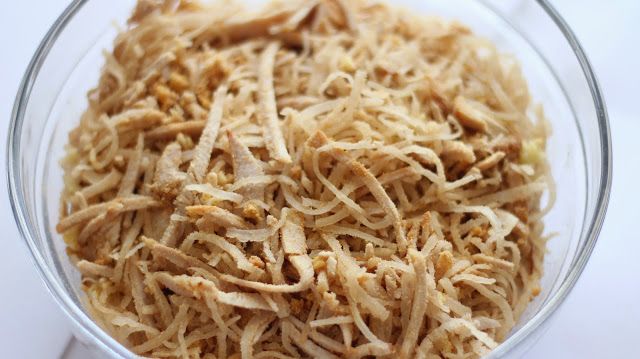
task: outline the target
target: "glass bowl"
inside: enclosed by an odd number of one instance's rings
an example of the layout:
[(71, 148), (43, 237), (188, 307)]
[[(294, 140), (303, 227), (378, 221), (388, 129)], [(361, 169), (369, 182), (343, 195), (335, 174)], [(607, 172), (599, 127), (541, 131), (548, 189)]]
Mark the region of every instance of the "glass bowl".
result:
[[(468, 25), (477, 33), (492, 40), (502, 52), (514, 54), (520, 61), (535, 102), (542, 103), (553, 127), (553, 134), (549, 142), (548, 153), (557, 187), (557, 202), (545, 220), (547, 233), (557, 233), (549, 242), (544, 264), (543, 291), (531, 304), (506, 341), (490, 353), (489, 357), (518, 356), (525, 352), (549, 325), (550, 319), (571, 290), (583, 269), (594, 247), (604, 219), (611, 183), (611, 151), (610, 134), (604, 102), (594, 74), (579, 43), (564, 21), (547, 1), (453, 0), (403, 0), (394, 2), (417, 11), (459, 20)], [(75, 336), (101, 357), (136, 357), (93, 322), (84, 308), (79, 275), (67, 258), (62, 238), (53, 229), (58, 220), (59, 197), (62, 187), (62, 172), (57, 162), (63, 155), (68, 131), (75, 126), (87, 105), (85, 93), (96, 84), (103, 61), (102, 50), (111, 48), (112, 41), (135, 4), (134, 0), (109, 1), (75, 0), (56, 21), (43, 40), (29, 65), (16, 98), (9, 131), (7, 157), (10, 198), (16, 222), (48, 289), (73, 323)]]

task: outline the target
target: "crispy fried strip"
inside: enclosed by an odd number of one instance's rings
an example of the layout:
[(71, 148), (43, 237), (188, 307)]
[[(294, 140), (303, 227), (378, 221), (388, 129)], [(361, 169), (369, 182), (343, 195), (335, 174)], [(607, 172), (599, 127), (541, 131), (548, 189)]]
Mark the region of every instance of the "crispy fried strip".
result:
[(148, 140), (174, 140), (179, 133), (191, 136), (199, 136), (203, 131), (207, 121), (201, 120), (190, 120), (190, 121), (171, 123), (157, 127), (147, 132), (145, 138)]
[(168, 339), (172, 337), (178, 331), (179, 327), (183, 323), (187, 316), (189, 307), (186, 304), (180, 305), (178, 312), (173, 321), (168, 327), (154, 338), (130, 349), (136, 353), (144, 353), (159, 346)]
[[(263, 169), (248, 148), (234, 136), (232, 132), (228, 130), (227, 134), (235, 177), (235, 181), (244, 180), (264, 175)], [(245, 200), (264, 200), (264, 185), (252, 185), (241, 188), (238, 192), (243, 196)]]
[(208, 118), (197, 146), (194, 151), (194, 157), (189, 166), (188, 172), (196, 183), (201, 183), (203, 179), (210, 161), (211, 155), (218, 133), (223, 114), (223, 106), (224, 100), (227, 94), (227, 87), (221, 84), (215, 92), (213, 98), (213, 103), (209, 112)]
[[(332, 148), (329, 152), (335, 159), (348, 166), (349, 168), (369, 189), (378, 202), (382, 205), (385, 211), (393, 220), (394, 227), (396, 232), (396, 238), (401, 254), (406, 251), (407, 244), (406, 235), (403, 227), (401, 218), (396, 206), (390, 198), (378, 180), (359, 162), (351, 158), (344, 150), (337, 148)], [(329, 140), (322, 131), (318, 131), (309, 141), (309, 144), (317, 149), (329, 144)]]
[(283, 325), (287, 327), (289, 333), (288, 334), (291, 339), (293, 339), (294, 343), (310, 356), (317, 358), (338, 358), (338, 357), (327, 351), (313, 342), (304, 337), (295, 327), (294, 325), (288, 322), (284, 322)]
[(117, 198), (108, 202), (98, 203), (73, 213), (70, 215), (60, 220), (56, 227), (57, 233), (62, 233), (74, 226), (83, 223), (104, 213), (116, 207), (118, 212), (124, 212), (156, 207), (161, 206), (161, 203), (150, 197), (137, 195), (133, 195), (125, 198)]
[(192, 217), (201, 217), (197, 222), (204, 221), (201, 223), (212, 223), (225, 228), (231, 227), (243, 229), (247, 229), (247, 225), (244, 219), (237, 215), (217, 206), (202, 205), (186, 206), (186, 214)]
[(235, 261), (239, 269), (251, 273), (257, 272), (262, 273), (264, 272), (249, 262), (242, 251), (237, 247), (223, 238), (215, 234), (207, 233), (197, 232), (192, 234), (185, 240), (185, 244), (192, 240), (202, 241), (214, 244), (230, 255)]
[[(201, 183), (207, 171), (215, 142), (217, 138), (223, 113), (223, 105), (227, 92), (227, 86), (221, 85), (214, 93), (213, 100), (207, 121), (194, 152), (193, 158), (189, 165), (187, 182)], [(161, 239), (161, 243), (173, 247), (178, 240), (178, 236), (184, 225), (172, 218)], [(191, 204), (193, 200), (191, 193), (182, 190), (174, 202), (175, 208), (174, 215), (183, 216), (184, 212), (186, 206)], [(185, 186), (185, 190), (189, 186)]]
[(83, 259), (77, 262), (76, 266), (81, 273), (86, 276), (95, 277), (111, 277), (113, 273), (113, 268), (106, 265), (97, 264)]
[(277, 317), (269, 313), (258, 313), (258, 315), (252, 317), (244, 328), (240, 341), (240, 348), (242, 359), (249, 359), (254, 357), (253, 352), (253, 345), (257, 342), (269, 323)]
[(121, 173), (117, 169), (112, 169), (109, 174), (103, 177), (98, 181), (88, 186), (81, 189), (78, 193), (86, 200), (88, 200), (117, 186), (120, 181), (122, 177)]
[(106, 225), (112, 222), (122, 211), (124, 207), (121, 203), (116, 203), (111, 206), (104, 212), (89, 220), (77, 237), (78, 244), (82, 245), (86, 243), (90, 236), (92, 236)]
[(420, 253), (410, 249), (409, 253), (416, 276), (416, 286), (414, 290), (414, 296), (412, 301), (411, 314), (406, 328), (403, 334), (403, 340), (400, 346), (400, 352), (399, 354), (401, 358), (411, 358), (417, 342), (420, 329), (422, 325), (427, 307), (427, 270), (424, 256)]
[(123, 112), (111, 118), (110, 120), (119, 131), (124, 131), (141, 130), (155, 126), (160, 123), (165, 116), (163, 112), (154, 109), (144, 108), (142, 109), (131, 109)]
[(281, 230), (281, 239), (283, 249), (289, 260), (300, 276), (298, 283), (294, 284), (269, 284), (241, 279), (227, 274), (223, 274), (219, 277), (225, 281), (241, 286), (272, 293), (288, 293), (304, 291), (312, 284), (314, 276), (314, 272), (311, 258), (307, 255), (306, 240), (303, 229), (301, 219), (298, 215), (289, 213), (286, 218), (285, 224)]
[(142, 323), (149, 325), (153, 324), (153, 318), (151, 315), (144, 313), (144, 308), (149, 302), (149, 298), (145, 290), (144, 278), (143, 274), (138, 267), (138, 256), (134, 255), (127, 263), (130, 267), (128, 272), (131, 285), (131, 290), (135, 308)]
[(177, 142), (173, 142), (165, 147), (156, 165), (156, 170), (153, 178), (153, 182), (148, 189), (161, 198), (167, 200), (171, 200), (177, 196), (182, 188), (187, 178), (186, 174), (178, 169), (181, 163), (182, 152), (181, 147)]
[(264, 139), (271, 157), (280, 162), (285, 163), (291, 163), (292, 160), (287, 150), (284, 140), (278, 117), (273, 80), (274, 67), (275, 57), (280, 45), (276, 42), (271, 42), (263, 51), (261, 55), (258, 71), (259, 76), (258, 81), (259, 113), (261, 120)]
[(129, 157), (129, 160), (127, 164), (127, 167), (123, 176), (120, 184), (120, 188), (117, 194), (118, 197), (124, 197), (129, 195), (133, 192), (139, 175), (143, 152), (144, 146), (144, 135), (140, 132), (137, 137), (137, 141), (133, 155)]
[(175, 292), (185, 296), (192, 297), (200, 299), (207, 295), (211, 295), (217, 302), (224, 304), (241, 308), (268, 311), (273, 311), (264, 299), (259, 295), (254, 293), (234, 292), (224, 292), (218, 289), (213, 282), (199, 277), (194, 277), (187, 275), (172, 276), (164, 272), (159, 272), (155, 274), (158, 281)]
[(186, 254), (177, 249), (163, 245), (149, 238), (143, 236), (141, 239), (149, 249), (150, 248), (152, 253), (155, 258), (162, 259), (168, 261), (182, 269), (186, 270), (190, 268), (201, 268), (208, 272), (211, 272), (211, 267), (197, 259)]

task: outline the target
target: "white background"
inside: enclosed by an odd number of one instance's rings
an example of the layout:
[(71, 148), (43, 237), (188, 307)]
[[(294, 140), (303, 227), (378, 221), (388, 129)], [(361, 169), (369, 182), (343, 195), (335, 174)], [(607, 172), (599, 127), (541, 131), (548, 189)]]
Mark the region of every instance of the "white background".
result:
[[(640, 1), (630, 0), (554, 0), (553, 2), (580, 39), (599, 77), (608, 106), (612, 132), (615, 169), (612, 194), (606, 222), (593, 255), (577, 285), (556, 315), (545, 335), (525, 358), (625, 358), (638, 357), (637, 345), (640, 333), (640, 195), (638, 188), (640, 169), (640, 34)], [(56, 305), (38, 276), (13, 220), (7, 196), (4, 157), (6, 136), (11, 109), (19, 81), (36, 47), (46, 31), (67, 4), (69, 0), (3, 0), (0, 17), (0, 173), (0, 231), (0, 331), (0, 358), (84, 358), (89, 357), (78, 344), (69, 343), (71, 336), (66, 318)]]

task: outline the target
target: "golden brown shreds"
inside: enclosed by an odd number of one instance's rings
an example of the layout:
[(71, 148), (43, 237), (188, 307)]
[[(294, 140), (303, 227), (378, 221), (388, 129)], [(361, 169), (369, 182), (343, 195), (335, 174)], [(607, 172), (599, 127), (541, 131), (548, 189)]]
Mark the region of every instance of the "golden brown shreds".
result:
[(165, 272), (159, 272), (154, 275), (160, 283), (178, 294), (199, 299), (204, 299), (209, 296), (219, 303), (241, 308), (257, 310), (273, 311), (266, 301), (259, 295), (254, 293), (236, 292), (224, 292), (218, 289), (213, 282), (200, 277), (196, 277), (185, 275), (172, 276)]
[(257, 343), (269, 324), (277, 317), (270, 313), (256, 313), (258, 314), (252, 317), (243, 329), (242, 335), (240, 341), (240, 348), (242, 359), (246, 359), (253, 358), (254, 346)]
[(277, 102), (277, 107), (281, 109), (287, 108), (292, 108), (296, 110), (302, 110), (308, 107), (316, 104), (322, 101), (321, 99), (314, 96), (297, 95), (299, 96), (278, 97)]
[[(381, 185), (384, 185), (401, 180), (408, 181), (418, 176), (415, 169), (412, 167), (404, 167), (393, 171), (384, 173), (377, 178)], [(362, 196), (369, 192), (369, 189), (365, 187), (362, 187), (355, 191), (355, 197), (357, 198)]]
[(223, 114), (223, 106), (225, 98), (227, 94), (227, 87), (221, 84), (215, 92), (213, 96), (213, 104), (210, 110), (206, 124), (198, 143), (194, 151), (194, 157), (189, 166), (188, 172), (196, 183), (201, 183), (206, 173), (211, 157), (212, 150), (217, 138)]
[(206, 121), (200, 120), (192, 120), (190, 121), (172, 123), (155, 128), (146, 133), (146, 139), (151, 140), (174, 140), (178, 134), (182, 133), (189, 136), (199, 136), (202, 132), (205, 126)]
[(294, 325), (287, 321), (282, 322), (283, 329), (287, 331), (289, 336), (297, 346), (301, 349), (311, 357), (318, 358), (327, 358), (331, 359), (333, 358), (337, 359), (338, 357), (326, 350), (319, 346), (315, 343), (302, 335), (295, 327)]
[(56, 227), (57, 233), (62, 233), (74, 226), (85, 222), (115, 208), (120, 212), (124, 212), (149, 208), (158, 207), (162, 205), (161, 203), (150, 197), (137, 195), (133, 195), (125, 198), (117, 198), (108, 202), (103, 202), (92, 205), (86, 208), (73, 213), (66, 217), (60, 220)]
[(490, 264), (505, 269), (510, 270), (514, 270), (514, 264), (511, 262), (505, 260), (481, 253), (472, 254), (472, 258), (477, 262)]
[(459, 163), (464, 164), (471, 164), (476, 161), (476, 157), (472, 147), (461, 141), (455, 140), (453, 141), (445, 141), (443, 144), (443, 148), (442, 155), (449, 160)]
[[(84, 187), (76, 193), (82, 196), (86, 200), (88, 200), (95, 196), (99, 195), (110, 190), (114, 188), (119, 184), (122, 175), (117, 169), (112, 169), (108, 174), (104, 176), (96, 182), (92, 183), (88, 186)], [(74, 202), (77, 201), (75, 195), (73, 198)]]
[[(234, 178), (236, 182), (265, 174), (259, 162), (245, 145), (237, 139), (231, 131), (227, 131), (227, 135), (234, 173)], [(246, 185), (237, 191), (247, 200), (264, 200), (264, 185)]]
[(161, 123), (166, 115), (162, 112), (154, 109), (145, 108), (141, 109), (131, 109), (114, 116), (110, 120), (119, 132), (139, 130), (142, 130), (153, 127)]
[[(97, 265), (117, 265), (113, 273), (83, 273), (92, 305), (106, 309), (105, 322), (128, 315), (145, 325), (141, 332), (130, 335), (135, 326), (107, 325), (109, 332), (142, 355), (153, 356), (235, 357), (264, 349), (260, 357), (288, 355), (356, 357), (395, 354), (400, 357), (418, 355), (416, 348), (435, 355), (470, 357), (485, 355), (508, 332), (534, 293), (540, 275), (544, 242), (540, 236), (538, 200), (548, 174), (539, 166), (521, 167), (532, 128), (524, 111), (529, 101), (522, 79), (499, 68), (504, 58), (464, 28), (437, 20), (421, 20), (381, 5), (343, 0), (281, 2), (258, 14), (243, 13), (232, 1), (225, 9), (195, 5), (189, 0), (166, 0), (141, 4), (136, 23), (119, 36), (96, 91), (90, 94), (90, 108), (71, 137), (66, 170), (63, 216), (70, 212), (65, 238), (75, 253)], [(113, 199), (122, 173), (133, 174), (128, 168), (138, 168), (132, 194), (150, 193), (175, 203), (164, 211), (148, 210), (121, 221), (123, 205), (96, 208), (91, 203)], [(201, 136), (215, 102), (212, 92), (222, 84), (229, 87), (219, 128), (234, 132), (228, 143)], [(291, 165), (275, 160), (263, 118), (269, 105), (273, 127), (280, 131)], [(504, 211), (518, 212), (516, 200), (525, 200), (532, 223), (526, 224)], [(257, 200), (247, 202), (239, 192), (256, 183), (265, 183)], [(180, 171), (200, 161), (208, 184), (196, 183), (200, 179)], [(160, 121), (130, 117), (135, 111), (167, 112)], [(136, 167), (136, 135), (146, 134), (141, 163)], [(161, 240), (162, 245), (138, 241), (136, 226), (144, 224), (143, 235)], [(78, 235), (102, 226), (84, 245), (77, 244)], [(190, 150), (197, 139), (216, 150), (201, 152)], [(277, 318), (270, 329), (259, 319), (256, 312)], [(321, 123), (333, 140), (312, 135)], [(452, 139), (471, 146), (464, 148), (443, 148)], [(315, 330), (308, 323), (328, 323), (341, 316), (345, 319)], [(253, 165), (243, 176), (236, 161)], [(407, 231), (407, 256), (398, 246)], [(333, 92), (317, 90), (327, 80)], [(321, 236), (341, 227), (327, 242)], [(262, 97), (262, 86), (273, 93)], [(485, 317), (490, 326), (475, 319)]]
[(477, 108), (474, 101), (469, 100), (462, 96), (458, 96), (454, 99), (453, 106), (453, 113), (463, 126), (481, 132), (486, 132), (488, 128), (488, 123), (490, 120), (487, 115)]
[(141, 270), (144, 276), (144, 283), (146, 287), (146, 292), (150, 294), (158, 313), (155, 319), (161, 325), (165, 327), (169, 327), (173, 320), (174, 316), (167, 298), (162, 291), (153, 274), (148, 272), (145, 266), (143, 270), (141, 266)]
[(242, 250), (226, 239), (211, 233), (196, 232), (196, 233), (189, 234), (197, 241), (211, 243), (225, 252), (232, 258), (238, 268), (248, 273), (261, 275), (265, 272), (255, 266), (247, 260), (245, 254)]
[(169, 326), (162, 332), (158, 335), (151, 339), (139, 345), (129, 348), (135, 353), (145, 353), (161, 345), (166, 341), (175, 335), (176, 333), (187, 318), (189, 307), (185, 304), (181, 304), (178, 309), (178, 312)]
[(450, 251), (445, 250), (445, 251), (439, 253), (437, 262), (435, 268), (435, 274), (436, 280), (440, 278), (452, 267), (454, 258)]
[(287, 214), (287, 219), (281, 230), (281, 244), (286, 255), (307, 255), (307, 248), (306, 239), (302, 222), (303, 220), (300, 214), (291, 212)]
[(284, 23), (289, 19), (295, 9), (291, 8), (280, 10), (276, 10), (269, 13), (264, 13), (252, 18), (242, 17), (232, 19), (223, 24), (217, 31), (218, 35), (224, 38), (228, 38), (232, 43), (241, 41), (251, 38), (272, 37), (281, 39), (286, 43), (293, 46), (299, 46), (301, 43), (299, 36), (289, 36), (297, 33), (285, 29), (274, 31), (270, 30)]
[(261, 55), (258, 72), (259, 76), (258, 81), (259, 113), (260, 119), (262, 126), (265, 143), (272, 158), (279, 162), (288, 163), (292, 161), (285, 144), (281, 128), (276, 105), (273, 75), (274, 77), (274, 64), (276, 55), (280, 45), (276, 42), (271, 42), (263, 51)]
[(149, 298), (145, 290), (144, 277), (138, 266), (138, 255), (134, 254), (128, 261), (126, 265), (130, 266), (128, 271), (129, 277), (129, 281), (131, 285), (131, 290), (135, 308), (142, 323), (149, 325), (152, 325), (153, 321), (152, 315), (144, 313), (144, 307), (149, 304)]
[(82, 245), (86, 243), (90, 236), (94, 235), (102, 228), (106, 225), (112, 222), (119, 216), (122, 211), (123, 207), (121, 204), (115, 204), (110, 207), (103, 213), (102, 213), (88, 221), (86, 225), (82, 229), (77, 238), (78, 245)]
[(191, 217), (199, 217), (197, 224), (199, 226), (210, 226), (212, 225), (225, 228), (231, 227), (235, 228), (246, 229), (247, 225), (243, 218), (227, 210), (217, 206), (201, 205), (186, 206), (186, 213)]
[(400, 346), (400, 358), (409, 358), (413, 356), (418, 338), (427, 308), (427, 274), (426, 262), (423, 254), (411, 249), (408, 252), (416, 277), (416, 281), (412, 303), (411, 312), (408, 324), (402, 336), (404, 340)]
[(299, 281), (294, 284), (271, 284), (247, 280), (239, 278), (226, 274), (221, 274), (220, 279), (226, 282), (267, 293), (291, 293), (305, 291), (312, 285), (314, 276), (313, 266), (310, 257), (307, 255), (290, 255), (288, 259), (299, 275)]
[(166, 246), (146, 237), (142, 237), (142, 242), (150, 249), (152, 254), (156, 260), (164, 260), (185, 271), (191, 268), (201, 268), (208, 272), (211, 271), (211, 267), (205, 263), (180, 251), (180, 250)]
[[(308, 319), (304, 322), (293, 316), (287, 317), (290, 321), (297, 329), (303, 331), (300, 333), (304, 336), (308, 336), (308, 338), (315, 342), (320, 346), (327, 350), (340, 355), (349, 355), (347, 347), (346, 349), (344, 343), (334, 339), (330, 336), (328, 336), (317, 330), (310, 330), (310, 324), (315, 317), (313, 307), (312, 306), (310, 315), (308, 313)], [(312, 300), (313, 298), (309, 294), (305, 300)], [(345, 328), (344, 324), (340, 324)]]
[(307, 1), (303, 1), (296, 11), (292, 13), (284, 23), (280, 24), (272, 25), (269, 29), (269, 33), (274, 34), (285, 32), (294, 32), (313, 12), (319, 2), (318, 0), (309, 0)]
[(156, 165), (156, 168), (152, 184), (149, 186), (149, 190), (157, 197), (165, 201), (171, 201), (179, 194), (187, 178), (186, 173), (180, 171), (179, 167), (182, 161), (182, 154), (181, 147), (177, 142), (173, 142), (166, 146), (161, 156)]
[(139, 176), (141, 163), (142, 161), (144, 145), (144, 137), (143, 133), (138, 133), (136, 145), (133, 154), (129, 158), (126, 169), (121, 181), (117, 196), (120, 197), (124, 197), (133, 193)]
[(164, 53), (157, 57), (153, 63), (146, 67), (142, 70), (141, 79), (144, 83), (148, 84), (154, 79), (159, 76), (162, 69), (177, 59), (175, 53), (170, 50)]
[[(406, 236), (400, 215), (396, 206), (377, 179), (359, 162), (351, 158), (344, 149), (334, 148), (328, 153), (333, 157), (340, 162), (346, 165), (365, 185), (369, 189), (371, 193), (380, 204), (388, 215), (393, 219), (393, 223), (396, 234), (396, 238), (401, 254), (406, 250), (407, 243)], [(313, 137), (309, 139), (307, 143), (311, 146), (317, 148), (328, 144), (329, 140), (322, 131), (318, 131)]]
[(501, 151), (496, 151), (498, 152), (495, 152), (478, 162), (477, 162), (475, 166), (481, 171), (485, 171), (492, 168), (498, 164), (505, 156), (505, 153)]
[(83, 259), (76, 263), (76, 266), (80, 272), (83, 276), (96, 277), (103, 277), (110, 278), (113, 274), (113, 268), (106, 265), (97, 264)]

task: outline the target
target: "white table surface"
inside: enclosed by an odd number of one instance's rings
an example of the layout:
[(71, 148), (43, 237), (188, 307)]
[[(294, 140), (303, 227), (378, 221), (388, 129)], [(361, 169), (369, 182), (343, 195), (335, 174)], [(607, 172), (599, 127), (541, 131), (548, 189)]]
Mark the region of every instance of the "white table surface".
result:
[[(640, 171), (640, 122), (639, 115), (640, 90), (640, 1), (630, 0), (554, 0), (554, 4), (577, 34), (590, 58), (603, 87), (610, 115), (615, 161), (613, 188), (608, 213), (601, 236), (589, 263), (576, 286), (557, 314), (546, 333), (525, 358), (625, 358), (640, 357), (636, 344), (640, 333), (640, 238), (638, 227), (640, 220), (640, 192), (636, 185)], [(36, 271), (13, 221), (6, 190), (0, 192), (0, 237), (4, 241), (0, 256), (0, 358), (91, 358), (77, 342), (72, 341), (67, 320), (47, 292)], [(0, 14), (0, 154), (0, 171), (5, 172), (4, 152), (9, 116), (19, 81), (39, 41), (69, 0), (34, 0), (6, 1)], [(6, 188), (6, 180), (4, 174), (0, 178), (0, 188)]]

